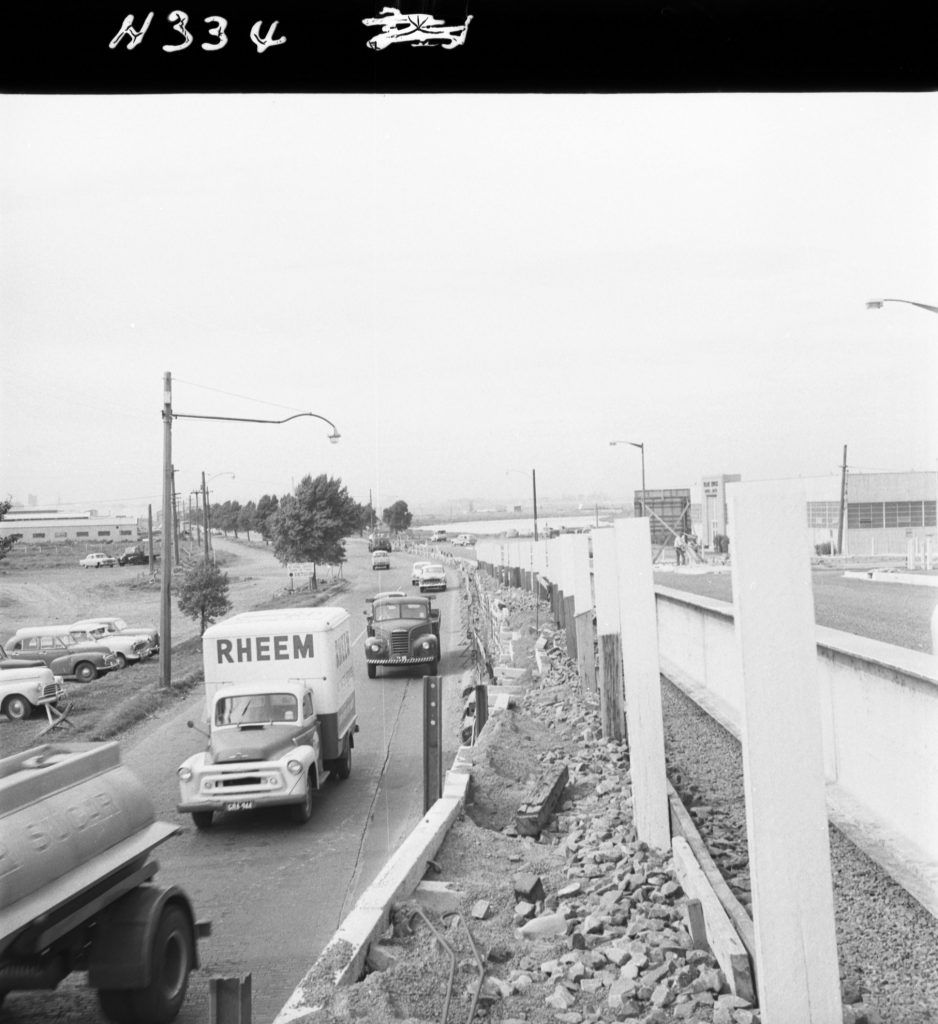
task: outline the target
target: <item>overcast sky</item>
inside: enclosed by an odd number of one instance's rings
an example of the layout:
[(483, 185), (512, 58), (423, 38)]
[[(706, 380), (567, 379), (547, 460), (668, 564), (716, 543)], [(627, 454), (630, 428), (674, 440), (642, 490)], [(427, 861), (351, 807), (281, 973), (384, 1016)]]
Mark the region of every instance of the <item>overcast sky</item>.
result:
[(601, 494), (621, 500), (642, 485), (638, 450), (608, 445), (611, 438), (645, 442), (647, 487), (687, 487), (710, 473), (741, 473), (746, 480), (837, 473), (844, 443), (854, 470), (938, 470), (938, 315), (897, 303), (867, 311), (865, 300), (893, 296), (938, 306), (938, 96), (928, 94), (824, 95), (438, 95), (0, 96), (0, 325), (3, 343), (1, 496), (107, 510), (160, 504), (162, 374), (172, 372), (174, 409), (179, 413), (276, 418), (311, 410), (335, 422), (343, 440), (330, 446), (326, 424), (308, 418), (277, 426), (175, 420), (172, 442), (178, 489), (184, 494), (214, 474), (213, 501), (285, 493), (306, 473), (340, 476), (358, 501), (407, 501), (411, 509), (468, 498), (528, 502), (533, 467), (540, 497)]

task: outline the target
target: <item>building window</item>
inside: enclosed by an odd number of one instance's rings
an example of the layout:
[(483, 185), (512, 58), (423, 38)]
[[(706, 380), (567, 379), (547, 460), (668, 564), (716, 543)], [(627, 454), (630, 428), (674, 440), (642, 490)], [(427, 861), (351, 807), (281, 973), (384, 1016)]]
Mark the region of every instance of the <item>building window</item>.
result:
[(884, 510), (882, 501), (873, 503), (848, 503), (848, 529), (872, 529), (883, 528), (884, 522)]
[(54, 533), (54, 538), (59, 539), (67, 539), (67, 532), (63, 531), (59, 531)]
[(96, 532), (98, 537), (111, 537), (111, 530), (100, 530)]
[(936, 526), (936, 501), (923, 501), (924, 525), (927, 527), (932, 527)]
[(128, 529), (122, 529), (118, 532), (120, 532), (120, 536), (132, 536), (136, 532)]
[(807, 506), (807, 525), (812, 528), (833, 528), (839, 525), (840, 506), (838, 501), (808, 501)]
[(77, 531), (76, 533), (76, 537), (80, 538), (85, 537), (83, 538), (87, 538), (89, 535), (88, 531)]
[(44, 539), (47, 535), (43, 532), (34, 532), (32, 535), (32, 539), (35, 540), (40, 539)]

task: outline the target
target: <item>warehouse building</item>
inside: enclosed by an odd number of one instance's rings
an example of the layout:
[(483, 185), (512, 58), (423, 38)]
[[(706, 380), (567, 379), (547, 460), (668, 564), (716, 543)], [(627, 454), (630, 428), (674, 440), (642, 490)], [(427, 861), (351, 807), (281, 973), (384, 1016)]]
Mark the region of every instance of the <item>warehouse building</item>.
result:
[(135, 543), (138, 537), (137, 518), (132, 516), (112, 515), (98, 515), (94, 509), (82, 512), (64, 511), (54, 508), (42, 508), (31, 506), (13, 506), (0, 523), (0, 536), (21, 535), (19, 543), (32, 544), (47, 544), (79, 541), (94, 544), (103, 544), (116, 542)]
[[(889, 473), (847, 473), (846, 489), (843, 555), (907, 555), (910, 542), (922, 546), (929, 539), (933, 550), (938, 542), (936, 523), (936, 499), (938, 495), (938, 474), (923, 471)], [(841, 474), (797, 479), (806, 491), (806, 516), (812, 550), (837, 551), (841, 512)], [(705, 478), (691, 489), (690, 520), (703, 548), (713, 549), (715, 535), (732, 535), (727, 502), (727, 485), (741, 480), (740, 475), (715, 475)]]

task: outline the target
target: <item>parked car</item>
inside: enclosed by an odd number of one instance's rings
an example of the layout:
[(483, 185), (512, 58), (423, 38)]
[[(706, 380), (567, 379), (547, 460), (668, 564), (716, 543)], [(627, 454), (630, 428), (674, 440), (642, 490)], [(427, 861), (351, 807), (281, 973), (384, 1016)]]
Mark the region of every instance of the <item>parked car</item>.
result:
[(372, 553), (372, 570), (385, 569), (390, 569), (390, 558), (388, 552), (384, 550), (377, 550)]
[(79, 561), (79, 565), (84, 568), (116, 567), (117, 561), (114, 557), (102, 552), (92, 552)]
[(99, 616), (92, 619), (81, 620), (72, 624), (73, 627), (88, 629), (99, 641), (107, 633), (132, 636), (144, 636), (148, 643), (150, 655), (159, 651), (159, 632), (157, 628), (144, 626), (130, 626), (123, 618), (108, 616)]
[(84, 624), (71, 624), (69, 636), (76, 642), (81, 643), (98, 644), (105, 647), (115, 654), (121, 668), (129, 664), (150, 656), (152, 652), (147, 638), (140, 634), (121, 634), (114, 632), (109, 632), (100, 624), (92, 622)]
[(99, 676), (120, 667), (116, 655), (103, 645), (71, 642), (69, 626), (47, 626), (43, 627), (27, 627), (19, 630), (5, 644), (7, 654), (13, 658), (42, 661), (54, 674), (67, 678), (74, 678), (81, 682), (90, 682)]
[(420, 574), (423, 569), (432, 563), (426, 561), (416, 561), (413, 566), (411, 584), (416, 587), (419, 583)]
[(452, 543), (458, 546), (472, 546), (475, 544), (475, 540), (470, 534), (459, 534)]
[(446, 591), (446, 573), (444, 567), (438, 564), (429, 564), (422, 569), (418, 584), (421, 593), (430, 590)]
[(6, 650), (0, 644), (0, 711), (13, 721), (27, 719), (38, 707), (48, 704), (56, 704), (65, 698), (66, 690), (61, 676), (56, 675), (39, 659), (31, 660), (8, 657)]
[[(133, 565), (149, 565), (149, 554), (140, 544), (126, 548), (118, 557), (118, 564), (122, 566), (130, 564)], [(154, 551), (154, 561), (159, 561), (159, 554)]]
[(445, 542), (447, 538), (446, 531), (442, 530), (438, 530), (433, 532), (430, 538), (431, 542)]

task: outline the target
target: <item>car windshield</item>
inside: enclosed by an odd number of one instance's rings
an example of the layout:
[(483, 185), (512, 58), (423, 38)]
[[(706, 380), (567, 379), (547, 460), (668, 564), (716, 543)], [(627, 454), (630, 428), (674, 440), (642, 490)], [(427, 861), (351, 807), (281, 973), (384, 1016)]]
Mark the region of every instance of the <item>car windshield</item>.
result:
[(424, 602), (409, 602), (397, 602), (378, 605), (375, 609), (375, 621), (385, 621), (395, 619), (427, 619), (427, 608)]
[(424, 573), (441, 574), (445, 571), (441, 565), (427, 565), (423, 571)]
[(298, 720), (296, 696), (289, 693), (263, 693), (220, 698), (215, 705), (215, 725), (220, 726), (248, 724), (287, 722), (292, 723)]

